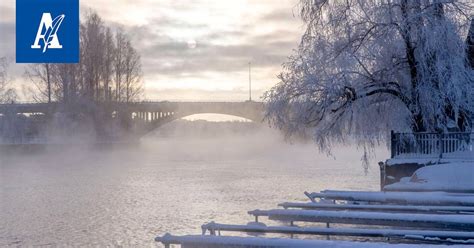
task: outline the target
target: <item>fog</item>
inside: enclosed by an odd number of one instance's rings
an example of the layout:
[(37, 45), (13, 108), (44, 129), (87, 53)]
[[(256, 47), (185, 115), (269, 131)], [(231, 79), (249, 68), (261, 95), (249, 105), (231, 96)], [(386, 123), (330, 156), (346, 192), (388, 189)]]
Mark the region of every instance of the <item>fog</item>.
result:
[(56, 146), (20, 148), (2, 147), (0, 159), (0, 245), (29, 246), (33, 245), (114, 246), (155, 246), (154, 237), (169, 232), (176, 234), (200, 234), (200, 225), (210, 221), (225, 223), (245, 224), (253, 219), (247, 214), (247, 210), (271, 208), (284, 201), (306, 200), (302, 192), (332, 189), (379, 190), (379, 175), (377, 161), (387, 159), (388, 153), (385, 148), (377, 148), (367, 175), (361, 165), (362, 151), (352, 147), (341, 147), (334, 150), (334, 158), (318, 153), (316, 146), (306, 143), (286, 143), (279, 132), (259, 124), (248, 122), (223, 122), (185, 121), (181, 120), (173, 122), (146, 136), (137, 144), (106, 146)]

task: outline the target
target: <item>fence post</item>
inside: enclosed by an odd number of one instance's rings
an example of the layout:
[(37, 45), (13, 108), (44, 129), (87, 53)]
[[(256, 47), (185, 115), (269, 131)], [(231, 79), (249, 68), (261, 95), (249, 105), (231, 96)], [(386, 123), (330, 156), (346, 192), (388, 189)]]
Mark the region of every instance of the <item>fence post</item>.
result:
[(444, 133), (442, 132), (438, 134), (439, 138), (439, 152), (440, 152), (439, 156), (440, 160), (443, 156), (444, 148)]
[(392, 129), (390, 134), (391, 136), (391, 158), (394, 158), (395, 154), (395, 134), (393, 130)]
[(469, 134), (468, 147), (469, 151), (473, 152), (471, 151), (473, 151), (473, 147), (474, 133), (471, 131)]
[(379, 162), (378, 165), (379, 163), (380, 173), (380, 190), (383, 191), (384, 191), (384, 187), (386, 184), (386, 164), (383, 162)]

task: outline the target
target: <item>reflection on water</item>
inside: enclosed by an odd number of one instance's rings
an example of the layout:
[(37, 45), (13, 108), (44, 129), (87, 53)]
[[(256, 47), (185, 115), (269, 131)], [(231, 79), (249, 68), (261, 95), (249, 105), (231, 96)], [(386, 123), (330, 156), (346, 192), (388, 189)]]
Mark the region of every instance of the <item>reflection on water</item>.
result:
[[(241, 135), (222, 138), (182, 137), (150, 137), (134, 147), (110, 149), (72, 148), (59, 151), (57, 147), (46, 152), (23, 155), (1, 155), (0, 163), (0, 245), (27, 246), (31, 245), (144, 246), (155, 246), (153, 238), (166, 232), (177, 234), (199, 234), (201, 224), (211, 220), (227, 223), (246, 223), (253, 220), (245, 212), (258, 208), (262, 209), (275, 207), (278, 202), (293, 200), (305, 200), (302, 192), (306, 190), (320, 190), (328, 188), (378, 190), (378, 167), (373, 165), (366, 176), (360, 162), (361, 151), (344, 149), (335, 152), (337, 160), (319, 154), (314, 146), (285, 144), (275, 132), (263, 131), (262, 135)], [(383, 151), (377, 159), (383, 159), (387, 153)]]

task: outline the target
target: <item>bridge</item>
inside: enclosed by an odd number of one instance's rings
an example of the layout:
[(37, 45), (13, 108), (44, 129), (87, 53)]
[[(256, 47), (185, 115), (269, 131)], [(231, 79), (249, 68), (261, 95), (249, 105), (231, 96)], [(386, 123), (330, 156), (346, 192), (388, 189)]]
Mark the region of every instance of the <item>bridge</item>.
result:
[[(131, 128), (129, 130), (135, 136), (140, 137), (167, 123), (190, 115), (208, 113), (230, 115), (244, 118), (256, 122), (262, 122), (264, 113), (264, 104), (261, 102), (248, 101), (242, 102), (177, 102), (161, 101), (159, 102), (109, 102), (100, 104), (100, 112), (112, 117), (112, 119), (116, 119), (125, 120)], [(13, 116), (17, 115), (32, 116), (43, 116), (50, 117), (57, 113), (65, 110), (64, 104), (58, 103), (13, 103), (9, 104), (0, 104), (0, 116)], [(90, 104), (84, 104), (83, 106), (74, 106), (84, 111), (90, 108)]]

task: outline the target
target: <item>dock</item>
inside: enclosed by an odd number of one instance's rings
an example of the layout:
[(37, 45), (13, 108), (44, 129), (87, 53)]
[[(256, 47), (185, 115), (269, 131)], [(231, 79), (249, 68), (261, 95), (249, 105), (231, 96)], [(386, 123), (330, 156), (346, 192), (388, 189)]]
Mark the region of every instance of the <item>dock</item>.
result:
[(210, 222), (201, 226), (201, 235), (192, 235), (176, 236), (169, 234), (156, 237), (155, 241), (163, 243), (167, 248), (177, 244), (184, 247), (335, 247), (412, 247), (436, 245), (436, 247), (474, 245), (474, 194), (435, 192), (387, 192), (365, 191), (342, 191), (327, 190), (319, 192), (303, 192), (308, 197), (308, 202), (284, 202), (277, 204), (278, 208), (263, 210), (256, 209), (247, 212), (253, 217), (251, 222), (243, 224), (230, 224)]

